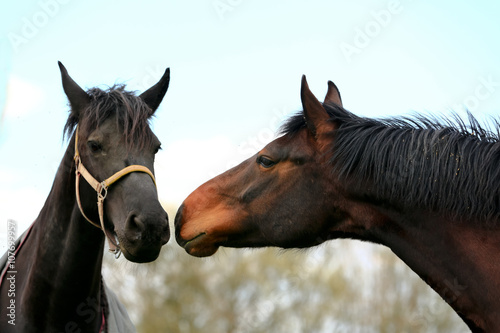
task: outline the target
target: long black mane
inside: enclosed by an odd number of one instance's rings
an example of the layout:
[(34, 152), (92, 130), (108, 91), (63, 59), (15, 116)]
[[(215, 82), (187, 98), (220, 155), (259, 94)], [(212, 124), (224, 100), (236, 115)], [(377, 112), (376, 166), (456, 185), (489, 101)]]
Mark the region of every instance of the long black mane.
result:
[(124, 85), (115, 85), (106, 90), (95, 87), (86, 91), (91, 101), (89, 106), (83, 110), (77, 115), (73, 112), (70, 113), (64, 129), (65, 134), (68, 138), (79, 123), (80, 125), (80, 133), (83, 137), (94, 129), (99, 127), (105, 120), (115, 115), (119, 126), (123, 130), (123, 134), (128, 147), (134, 146), (140, 149), (150, 144), (154, 134), (150, 131), (149, 120), (153, 112), (149, 106), (138, 96), (134, 92), (126, 91)]
[[(467, 122), (454, 113), (451, 120), (419, 115), (411, 117), (376, 119), (359, 117), (334, 104), (324, 104), (325, 108), (334, 122), (340, 126), (332, 134), (331, 159), (332, 169), (338, 176), (340, 180), (348, 183), (350, 187), (363, 191), (368, 198), (402, 209), (427, 208), (440, 213), (464, 218), (472, 217), (482, 220), (500, 220), (500, 122), (495, 119), (491, 120), (494, 130), (483, 126), (469, 113)], [(281, 134), (294, 134), (306, 125), (302, 112), (287, 121), (281, 128)]]

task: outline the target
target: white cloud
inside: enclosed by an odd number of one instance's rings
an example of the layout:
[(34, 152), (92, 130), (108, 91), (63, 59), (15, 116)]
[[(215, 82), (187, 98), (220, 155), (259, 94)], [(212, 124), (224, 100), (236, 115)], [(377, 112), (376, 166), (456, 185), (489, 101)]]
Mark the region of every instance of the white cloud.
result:
[(6, 249), (7, 240), (6, 236), (7, 232), (7, 221), (12, 220), (16, 222), (17, 226), (17, 232), (18, 236), (28, 228), (38, 215), (45, 201), (46, 194), (36, 188), (31, 186), (19, 187), (15, 187), (16, 179), (20, 179), (18, 173), (5, 170), (0, 170), (0, 183), (2, 183), (0, 190), (0, 226), (5, 226), (0, 229), (0, 253), (3, 253)]
[(232, 167), (245, 159), (238, 151), (238, 147), (227, 138), (222, 136), (209, 138), (206, 140), (187, 140), (172, 142), (163, 150), (158, 155), (155, 164), (155, 168), (159, 191), (160, 198), (163, 202), (180, 205), (187, 196), (200, 185), (208, 180)]
[(16, 76), (10, 76), (7, 86), (7, 93), (4, 117), (8, 118), (23, 117), (29, 114), (33, 111), (36, 110), (43, 100), (44, 96), (42, 89)]

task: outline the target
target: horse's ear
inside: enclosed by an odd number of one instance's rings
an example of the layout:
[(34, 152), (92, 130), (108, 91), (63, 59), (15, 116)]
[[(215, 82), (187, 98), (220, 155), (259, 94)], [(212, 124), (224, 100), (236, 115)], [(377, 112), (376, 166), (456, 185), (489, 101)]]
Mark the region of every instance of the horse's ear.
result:
[(328, 90), (324, 100), (324, 103), (333, 103), (339, 106), (343, 107), (341, 98), (340, 93), (337, 87), (332, 81), (328, 81)]
[(321, 134), (327, 131), (328, 121), (330, 117), (317, 98), (313, 94), (310, 90), (307, 83), (305, 75), (302, 76), (301, 93), (301, 97), (306, 123), (309, 131), (316, 139)]
[(168, 67), (160, 80), (153, 86), (139, 96), (152, 110), (150, 116), (152, 116), (160, 104), (169, 87), (170, 75), (170, 70)]
[(62, 83), (64, 91), (67, 96), (71, 106), (71, 111), (78, 117), (80, 111), (87, 107), (90, 102), (90, 98), (88, 94), (69, 76), (68, 72), (62, 63), (58, 62), (59, 67), (61, 72), (62, 79)]

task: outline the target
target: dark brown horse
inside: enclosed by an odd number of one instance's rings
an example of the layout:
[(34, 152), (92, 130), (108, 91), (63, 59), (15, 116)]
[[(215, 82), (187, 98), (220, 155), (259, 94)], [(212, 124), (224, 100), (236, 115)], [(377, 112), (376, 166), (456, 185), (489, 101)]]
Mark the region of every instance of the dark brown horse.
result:
[(480, 126), (471, 115), (468, 124), (460, 120), (442, 122), (424, 117), (376, 120), (356, 116), (343, 108), (338, 90), (331, 81), (324, 103), (320, 103), (310, 91), (303, 77), (301, 92), (303, 111), (289, 120), (282, 129), (282, 135), (246, 161), (202, 185), (187, 198), (179, 209), (175, 221), (177, 242), (191, 255), (203, 257), (213, 255), (220, 246), (233, 247), (252, 247), (275, 246), (285, 248), (310, 247), (334, 238), (353, 238), (386, 245), (448, 302), (474, 332), (500, 332), (500, 240), (500, 135)]
[[(70, 102), (71, 110), (65, 129), (67, 134), (72, 136), (56, 175), (51, 191), (39, 215), (33, 224), (21, 248), (17, 249), (14, 260), (15, 272), (5, 274), (0, 293), (1, 305), (0, 332), (100, 332), (106, 330), (106, 298), (103, 292), (101, 268), (106, 235), (111, 247), (121, 251), (128, 260), (135, 262), (148, 262), (157, 259), (161, 248), (169, 239), (168, 217), (159, 202), (153, 174), (154, 157), (161, 144), (151, 130), (148, 122), (161, 102), (169, 84), (169, 69), (158, 83), (139, 96), (124, 90), (124, 86), (114, 86), (105, 91), (95, 88), (85, 91), (72, 80), (63, 65), (59, 62), (64, 90)], [(98, 197), (103, 202), (100, 209), (96, 202)], [(7, 309), (12, 302), (15, 309)]]

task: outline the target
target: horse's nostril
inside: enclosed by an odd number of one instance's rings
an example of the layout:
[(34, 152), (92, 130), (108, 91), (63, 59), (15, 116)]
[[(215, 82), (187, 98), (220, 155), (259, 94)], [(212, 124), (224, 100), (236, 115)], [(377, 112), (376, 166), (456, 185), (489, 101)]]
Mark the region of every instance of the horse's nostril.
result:
[(137, 215), (132, 213), (133, 214), (130, 214), (127, 220), (126, 225), (127, 234), (132, 235), (130, 234), (135, 234), (137, 238), (140, 238), (141, 233), (143, 233), (145, 229), (145, 225), (141, 218)]
[(158, 217), (154, 219), (150, 216), (141, 215), (134, 213), (129, 214), (125, 226), (125, 234), (128, 240), (132, 242), (147, 240), (155, 242), (160, 240), (163, 245), (170, 239), (170, 232), (168, 220), (168, 215), (166, 213), (160, 218)]

